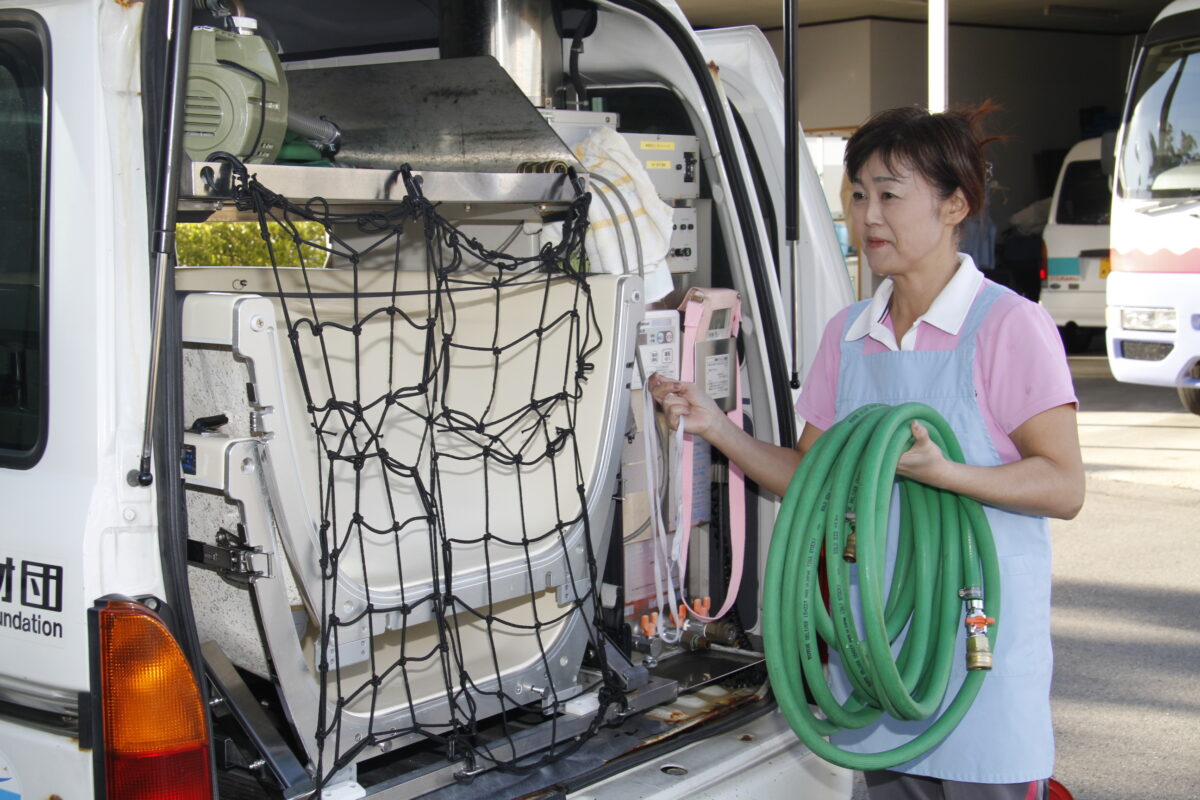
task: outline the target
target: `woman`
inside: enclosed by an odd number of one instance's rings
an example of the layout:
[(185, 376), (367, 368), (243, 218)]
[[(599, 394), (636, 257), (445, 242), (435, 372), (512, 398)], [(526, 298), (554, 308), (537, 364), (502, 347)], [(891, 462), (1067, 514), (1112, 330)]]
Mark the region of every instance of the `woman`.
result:
[[(806, 422), (795, 448), (782, 448), (754, 439), (735, 427), (710, 399), (691, 385), (654, 378), (650, 387), (674, 428), (683, 417), (686, 430), (709, 441), (762, 486), (782, 495), (801, 459), (827, 428), (864, 404), (918, 401), (931, 405), (947, 419), (965, 450), (966, 465), (947, 460), (920, 423), (912, 423), (913, 446), (899, 459), (898, 475), (972, 497), (983, 503), (1001, 555), (1003, 645), (976, 701), (955, 731), (926, 755), (890, 770), (866, 773), (872, 800), (900, 798), (968, 798), (984, 800), (1043, 798), (1053, 765), (1053, 737), (1049, 711), (1051, 659), (1049, 635), (1050, 556), (1047, 517), (1074, 518), (1083, 503), (1084, 475), (1076, 428), (1076, 401), (1066, 360), (1055, 326), (1041, 308), (984, 278), (970, 257), (956, 251), (960, 225), (983, 206), (986, 167), (977, 128), (982, 108), (931, 114), (915, 107), (880, 112), (848, 141), (845, 162), (852, 184), (851, 219), (872, 271), (885, 278), (873, 298), (843, 309), (828, 325), (796, 408)], [(880, 752), (908, 740), (927, 725), (884, 718), (869, 728), (837, 734), (835, 744), (855, 752)]]

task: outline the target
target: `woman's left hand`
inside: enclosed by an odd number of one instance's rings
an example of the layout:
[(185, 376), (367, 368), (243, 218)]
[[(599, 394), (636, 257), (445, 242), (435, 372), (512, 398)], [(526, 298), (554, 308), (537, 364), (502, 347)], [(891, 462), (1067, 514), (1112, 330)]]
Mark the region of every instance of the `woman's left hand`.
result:
[(938, 476), (942, 474), (949, 462), (940, 449), (932, 440), (926, 427), (914, 419), (910, 427), (914, 440), (912, 446), (900, 457), (896, 471), (898, 475), (929, 485), (938, 486)]

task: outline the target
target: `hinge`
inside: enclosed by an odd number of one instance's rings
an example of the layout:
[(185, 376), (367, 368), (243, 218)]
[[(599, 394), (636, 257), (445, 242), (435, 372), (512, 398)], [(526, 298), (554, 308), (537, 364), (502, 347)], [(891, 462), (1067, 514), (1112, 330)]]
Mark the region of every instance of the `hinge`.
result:
[[(261, 577), (272, 578), (270, 554), (264, 553), (261, 548), (246, 544), (244, 527), (239, 523), (237, 534), (221, 527), (217, 532), (215, 545), (190, 538), (187, 543), (188, 562), (201, 568), (215, 571), (231, 581), (246, 585)], [(256, 559), (263, 568), (257, 569), (255, 563)]]

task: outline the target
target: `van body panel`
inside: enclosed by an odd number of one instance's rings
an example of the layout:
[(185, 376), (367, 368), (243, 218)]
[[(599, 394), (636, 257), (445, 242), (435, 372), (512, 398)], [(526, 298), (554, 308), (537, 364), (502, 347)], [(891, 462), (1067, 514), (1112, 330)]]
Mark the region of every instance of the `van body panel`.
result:
[(1104, 327), (1104, 305), (1105, 281), (1110, 270), (1108, 212), (1110, 200), (1100, 162), (1100, 138), (1083, 140), (1073, 146), (1065, 159), (1057, 180), (1049, 219), (1043, 233), (1046, 273), (1039, 299), (1057, 325), (1096, 328)]
[(810, 752), (793, 746), (794, 735), (781, 713), (776, 711), (762, 716), (724, 735), (728, 741), (754, 745), (731, 750), (716, 739), (701, 741), (567, 796), (569, 800), (626, 800), (632, 797), (652, 797), (662, 800), (789, 800), (798, 796), (797, 787), (803, 783), (805, 800), (834, 800), (846, 797), (852, 790), (852, 772), (823, 761)]
[(76, 739), (43, 731), (0, 717), (0, 800), (28, 800), (32, 798), (85, 798), (94, 796), (93, 780), (92, 753), (81, 749)]
[(44, 29), (51, 58), (47, 91), (51, 106), (47, 129), (48, 170), (47, 265), (49, 411), (45, 449), (38, 463), (25, 470), (3, 470), (0, 493), (7, 520), (0, 532), (0, 631), (5, 651), (21, 657), (0, 660), (0, 675), (77, 692), (89, 689), (86, 612), (93, 598), (112, 591), (155, 593), (161, 590), (153, 491), (128, 487), (123, 477), (135, 461), (145, 383), (147, 305), (145, 186), (142, 177), (138, 83), (141, 5), (38, 3), (33, 5)]
[[(1110, 277), (1109, 302), (1120, 297), (1120, 305), (1110, 304), (1107, 309), (1109, 361), (1115, 380), (1148, 385), (1200, 388), (1200, 377), (1196, 373), (1196, 366), (1200, 361), (1200, 317), (1194, 310), (1200, 307), (1200, 273), (1131, 273), (1115, 270)], [(1175, 330), (1162, 331), (1127, 329), (1122, 321), (1122, 311), (1127, 308), (1162, 309), (1175, 313)]]

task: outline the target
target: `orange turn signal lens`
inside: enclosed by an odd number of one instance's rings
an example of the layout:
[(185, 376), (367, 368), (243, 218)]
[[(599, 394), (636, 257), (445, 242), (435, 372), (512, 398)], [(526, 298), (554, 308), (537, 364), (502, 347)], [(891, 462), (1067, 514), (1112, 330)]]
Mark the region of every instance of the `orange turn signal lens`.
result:
[(159, 617), (141, 604), (115, 600), (99, 612), (100, 669), (107, 791), (109, 800), (211, 800), (212, 795), (207, 718), (199, 686), (184, 653)]

